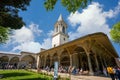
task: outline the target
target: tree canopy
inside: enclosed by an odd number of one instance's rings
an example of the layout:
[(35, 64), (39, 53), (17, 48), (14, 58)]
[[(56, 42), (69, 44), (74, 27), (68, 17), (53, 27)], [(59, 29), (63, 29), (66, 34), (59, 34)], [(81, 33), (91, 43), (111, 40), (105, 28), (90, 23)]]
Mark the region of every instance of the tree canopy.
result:
[(8, 28), (15, 29), (20, 29), (24, 24), (25, 26), (25, 24), (22, 19), (23, 18), (19, 17), (18, 12), (21, 11), (25, 11), (27, 7), (30, 3), (31, 0), (18, 0), (20, 1), (14, 0), (0, 0), (0, 43), (4, 43), (8, 38), (9, 30)]
[(111, 37), (113, 41), (119, 44), (120, 44), (120, 22), (119, 22), (115, 24), (114, 24), (110, 32)]
[(0, 26), (0, 43), (5, 43), (8, 39), (9, 30), (10, 29), (6, 28)]
[[(16, 0), (0, 0), (0, 43), (1, 43), (5, 42), (8, 38), (9, 30), (8, 28), (15, 29), (20, 29), (24, 24), (25, 26), (25, 24), (22, 19), (18, 14), (19, 11), (24, 11), (28, 8), (26, 7), (29, 6), (31, 0), (18, 0), (20, 1)], [(78, 10), (79, 8), (83, 8), (87, 6), (88, 3), (92, 1), (93, 0), (61, 0), (61, 4), (70, 12), (74, 12)], [(58, 0), (45, 0), (44, 3), (44, 7), (45, 7), (47, 11), (53, 10), (55, 5)]]
[[(91, 0), (61, 0), (61, 4), (70, 12), (74, 12), (78, 10), (80, 8), (85, 8), (89, 2), (93, 1)], [(52, 10), (53, 10), (55, 5), (58, 0), (46, 0), (44, 4), (44, 5), (47, 10), (47, 11)]]
[(22, 27), (25, 23), (23, 22), (21, 17), (19, 17), (18, 13), (20, 10), (25, 11), (30, 2), (30, 0), (18, 0), (20, 1), (14, 0), (0, 0), (0, 26), (4, 27), (8, 27), (12, 29), (18, 29)]

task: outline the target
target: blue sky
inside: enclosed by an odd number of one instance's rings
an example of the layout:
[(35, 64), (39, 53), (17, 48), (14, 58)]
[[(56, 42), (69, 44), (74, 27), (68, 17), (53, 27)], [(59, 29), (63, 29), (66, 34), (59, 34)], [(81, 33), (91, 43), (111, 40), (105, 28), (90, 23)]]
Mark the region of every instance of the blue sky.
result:
[[(108, 35), (109, 39), (110, 37), (110, 36), (109, 32), (111, 28), (116, 22), (120, 21), (120, 0), (93, 0), (93, 2), (88, 5), (85, 9), (80, 9), (73, 14), (74, 13), (70, 13), (60, 4), (60, 0), (58, 0), (57, 4), (55, 6), (54, 10), (48, 12), (44, 7), (44, 0), (32, 0), (30, 4), (30, 6), (28, 6), (27, 11), (21, 12), (19, 14), (23, 19), (26, 24), (26, 25), (20, 29), (12, 31), (14, 32), (14, 34), (10, 36), (10, 40), (5, 44), (0, 45), (0, 51), (7, 52), (19, 53), (21, 51), (33, 52), (36, 53), (40, 51), (40, 48), (44, 48), (48, 49), (51, 48), (51, 38), (53, 31), (55, 22), (56, 22), (61, 13), (65, 21), (68, 25), (68, 30), (67, 30), (70, 37), (70, 40), (73, 40), (82, 36), (96, 32), (103, 32)], [(112, 43), (119, 55), (120, 55), (120, 47), (119, 45), (112, 42)]]

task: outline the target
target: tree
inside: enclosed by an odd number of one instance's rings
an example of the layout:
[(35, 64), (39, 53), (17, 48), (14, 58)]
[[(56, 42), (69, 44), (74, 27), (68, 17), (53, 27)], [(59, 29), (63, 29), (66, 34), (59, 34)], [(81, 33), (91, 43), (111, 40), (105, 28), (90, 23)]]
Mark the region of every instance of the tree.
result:
[[(80, 8), (85, 8), (89, 2), (93, 1), (91, 0), (61, 0), (61, 4), (70, 12), (74, 12), (78, 10)], [(45, 8), (49, 11), (49, 10), (53, 10), (55, 5), (58, 0), (46, 0), (44, 4)]]
[(7, 28), (1, 27), (0, 25), (0, 41), (1, 43), (5, 43), (6, 41), (7, 40), (8, 40), (9, 29)]
[(113, 41), (119, 44), (120, 44), (120, 22), (119, 22), (115, 24), (114, 24), (110, 32), (111, 37)]
[[(25, 26), (25, 24), (22, 19), (23, 18), (19, 17), (18, 13), (20, 10), (25, 11), (31, 0), (18, 0), (20, 1), (16, 0), (0, 0), (0, 27), (1, 25), (0, 30), (2, 31), (3, 29), (3, 32), (0, 32), (0, 43), (1, 43), (5, 42), (8, 38), (8, 35), (7, 35), (9, 31), (8, 27), (12, 29), (18, 29), (22, 27), (24, 24)], [(92, 1), (93, 0), (61, 0), (61, 4), (70, 12), (74, 12), (80, 8), (82, 8), (86, 7), (88, 3)], [(44, 3), (45, 8), (49, 11), (49, 10), (53, 10), (55, 5), (58, 0), (46, 0)], [(4, 33), (5, 35), (2, 34)]]
[(4, 43), (8, 38), (8, 35), (10, 30), (7, 28), (16, 29), (20, 29), (24, 24), (25, 26), (25, 24), (22, 19), (23, 18), (19, 17), (18, 12), (22, 10), (23, 11), (25, 11), (31, 0), (18, 0), (20, 1), (14, 0), (0, 0), (0, 43)]
[(18, 12), (22, 10), (23, 11), (25, 11), (27, 6), (28, 6), (31, 0), (22, 0), (16, 1), (18, 0), (0, 0), (0, 26), (7, 27), (9, 27), (13, 29), (18, 29), (22, 27), (25, 23), (23, 22), (21, 17), (18, 16)]

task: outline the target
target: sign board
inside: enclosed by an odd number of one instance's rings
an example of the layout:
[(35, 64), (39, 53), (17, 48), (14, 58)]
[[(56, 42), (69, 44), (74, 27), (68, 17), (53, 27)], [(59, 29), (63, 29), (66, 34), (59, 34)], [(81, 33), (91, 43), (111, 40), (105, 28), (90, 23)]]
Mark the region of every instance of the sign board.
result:
[(54, 78), (58, 78), (58, 62), (54, 62)]

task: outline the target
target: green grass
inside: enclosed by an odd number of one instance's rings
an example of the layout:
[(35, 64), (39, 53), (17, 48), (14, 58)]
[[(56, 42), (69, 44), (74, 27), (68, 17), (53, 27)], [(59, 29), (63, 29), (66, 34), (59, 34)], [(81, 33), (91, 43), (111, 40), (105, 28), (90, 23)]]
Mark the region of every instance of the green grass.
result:
[(2, 77), (0, 80), (53, 80), (52, 77), (40, 74), (37, 73), (24, 70), (0, 70), (0, 75), (3, 75), (3, 79)]

